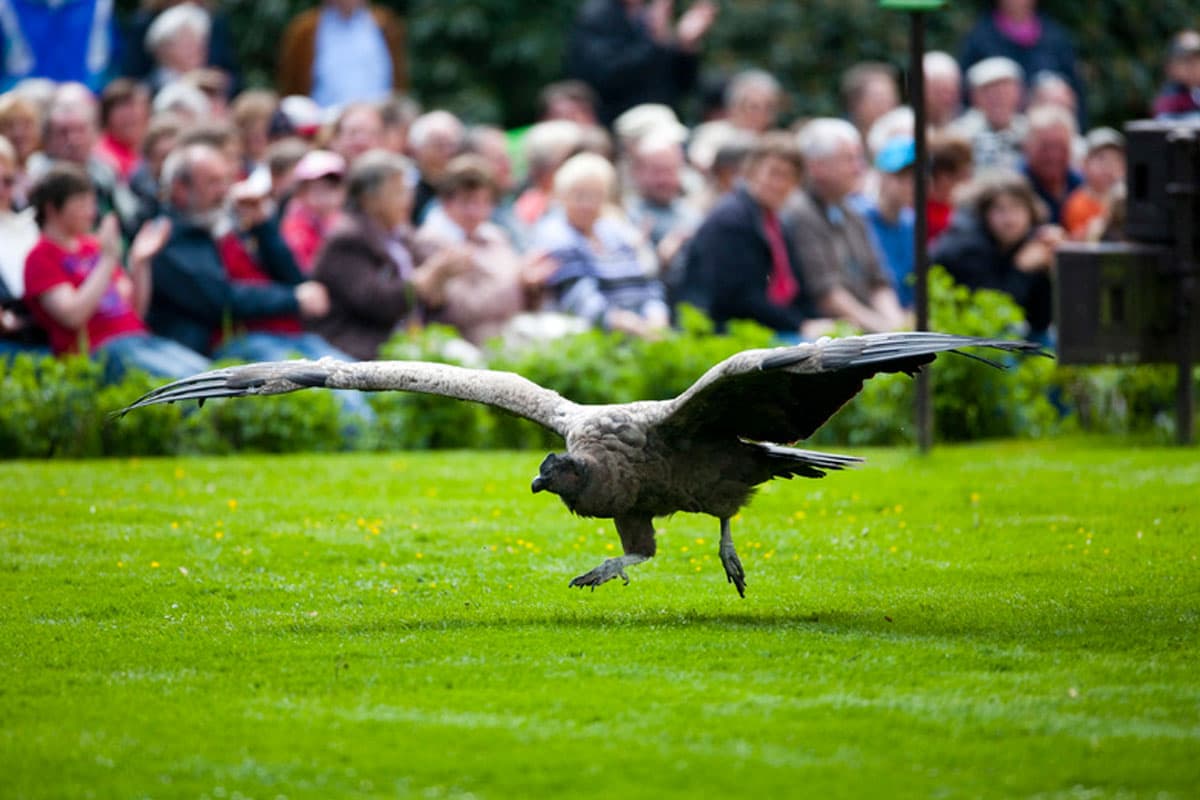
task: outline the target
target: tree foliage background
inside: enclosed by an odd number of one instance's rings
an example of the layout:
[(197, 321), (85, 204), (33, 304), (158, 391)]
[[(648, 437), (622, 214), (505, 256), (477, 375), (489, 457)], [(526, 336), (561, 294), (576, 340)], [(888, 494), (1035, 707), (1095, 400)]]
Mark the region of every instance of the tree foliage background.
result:
[[(516, 126), (533, 120), (538, 88), (560, 77), (565, 33), (582, 0), (378, 0), (407, 18), (413, 94), (427, 106), (449, 107), (470, 120)], [(837, 113), (837, 84), (842, 71), (860, 59), (883, 60), (902, 68), (907, 62), (908, 21), (904, 14), (879, 9), (877, 0), (720, 0), (721, 13), (707, 47), (705, 62), (707, 72), (730, 72), (745, 66), (763, 67), (780, 77), (792, 96), (791, 116)], [(1144, 116), (1161, 79), (1166, 43), (1173, 30), (1200, 25), (1200, 11), (1193, 0), (1092, 0), (1042, 0), (1038, 6), (1073, 31), (1088, 90), (1092, 121), (1114, 124)], [(291, 15), (314, 4), (313, 0), (233, 0), (223, 4), (233, 18), (238, 47), (250, 85), (271, 83), (280, 34)], [(979, 13), (990, 6), (989, 0), (949, 0), (946, 9), (927, 15), (928, 47), (957, 53), (961, 40)]]

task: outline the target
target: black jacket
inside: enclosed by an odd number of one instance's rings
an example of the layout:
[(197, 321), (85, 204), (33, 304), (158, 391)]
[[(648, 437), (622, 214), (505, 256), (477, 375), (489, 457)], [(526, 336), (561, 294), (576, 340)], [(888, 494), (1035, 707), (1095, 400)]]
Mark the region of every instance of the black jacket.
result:
[(1052, 292), (1050, 279), (1047, 273), (1024, 273), (1014, 265), (1014, 255), (1021, 245), (1003, 251), (975, 215), (960, 211), (955, 213), (950, 226), (934, 243), (930, 253), (930, 263), (944, 266), (955, 281), (971, 289), (988, 289), (1000, 291), (1010, 295), (1023, 309), (1032, 334), (1044, 332), (1050, 326), (1052, 313)]
[(690, 242), (684, 281), (674, 297), (679, 302), (688, 302), (709, 314), (720, 329), (731, 319), (753, 320), (776, 331), (796, 333), (804, 320), (812, 316), (792, 238), (785, 227), (783, 232), (800, 292), (789, 307), (774, 305), (767, 297), (767, 286), (773, 270), (771, 251), (764, 228), (762, 208), (742, 186), (719, 199)]
[(230, 281), (214, 239), (208, 231), (174, 216), (170, 239), (152, 262), (153, 288), (147, 324), (155, 333), (174, 340), (202, 354), (210, 354), (213, 340), (224, 324), (233, 321), (299, 313), (293, 287), (304, 279), (274, 224), (266, 222), (249, 231), (261, 267), (277, 282), (261, 284)]
[(655, 41), (644, 27), (629, 17), (621, 0), (588, 0), (581, 9), (570, 32), (566, 53), (566, 71), (569, 76), (587, 83), (598, 95), (600, 121), (608, 127), (625, 110), (642, 103), (662, 103), (673, 107), (698, 83), (699, 57), (675, 47), (662, 45)]

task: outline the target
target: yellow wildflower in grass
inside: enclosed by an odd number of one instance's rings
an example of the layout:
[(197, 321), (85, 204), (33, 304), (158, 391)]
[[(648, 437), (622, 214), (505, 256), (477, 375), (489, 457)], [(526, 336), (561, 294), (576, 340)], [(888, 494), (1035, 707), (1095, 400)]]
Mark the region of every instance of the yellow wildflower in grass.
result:
[(238, 502), (236, 499), (230, 498), (227, 503), (228, 506), (231, 511), (236, 511), (238, 506)]
[(156, 569), (160, 567), (160, 563), (156, 561), (152, 561), (151, 563), (150, 561), (150, 566), (152, 569)]

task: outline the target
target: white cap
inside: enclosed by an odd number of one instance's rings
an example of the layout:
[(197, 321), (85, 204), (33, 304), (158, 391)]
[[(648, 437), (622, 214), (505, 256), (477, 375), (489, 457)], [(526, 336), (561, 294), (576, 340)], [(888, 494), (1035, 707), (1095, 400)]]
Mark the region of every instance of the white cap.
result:
[(1024, 71), (1019, 64), (1011, 59), (1001, 56), (995, 56), (980, 61), (970, 67), (967, 71), (968, 84), (974, 89), (1000, 80), (1012, 79), (1020, 83), (1024, 81)]

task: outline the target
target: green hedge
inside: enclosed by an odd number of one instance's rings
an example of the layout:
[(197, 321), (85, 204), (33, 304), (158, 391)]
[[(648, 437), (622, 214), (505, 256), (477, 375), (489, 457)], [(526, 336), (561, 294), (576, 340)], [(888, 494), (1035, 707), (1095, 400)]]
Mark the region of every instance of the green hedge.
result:
[[(581, 0), (409, 0), (405, 2), (383, 2), (407, 17), (409, 27), (411, 71), (415, 95), (427, 105), (449, 107), (473, 121), (497, 122), (513, 127), (532, 121), (539, 87), (560, 77), (565, 34)], [(778, 75), (792, 92), (792, 115), (834, 114), (838, 109), (836, 89), (840, 72), (858, 60), (886, 60), (901, 68), (906, 64), (908, 26), (902, 13), (879, 10), (877, 0), (722, 0), (719, 20), (710, 38), (706, 59), (708, 69), (730, 71), (743, 66), (760, 66)], [(1039, 6), (1073, 30), (1095, 121), (1113, 124), (1144, 116), (1161, 77), (1165, 43), (1173, 30), (1200, 24), (1200, 16), (1191, 0), (1099, 0), (1089, 3), (1043, 0)], [(271, 83), (280, 33), (293, 13), (312, 5), (311, 0), (245, 0), (225, 4), (233, 17), (238, 49), (250, 84)], [(947, 9), (928, 15), (928, 48), (955, 52), (985, 2), (948, 2)]]
[[(202, 453), (327, 451), (332, 449), (521, 448), (544, 449), (560, 447), (557, 437), (533, 424), (485, 407), (444, 398), (402, 393), (381, 393), (370, 396), (379, 419), (347, 443), (333, 393), (309, 390), (275, 397), (210, 402), (203, 407), (151, 406), (117, 419), (110, 415), (156, 385), (144, 375), (132, 375), (119, 385), (103, 386), (100, 367), (85, 359), (36, 359), (23, 355), (0, 373), (0, 457), (13, 458), (121, 456)], [(1165, 440), (1173, 433), (1174, 374), (1170, 367), (1059, 369), (1050, 358), (1007, 358), (1009, 369), (999, 370), (967, 358), (945, 356), (933, 364), (936, 434), (940, 441), (960, 441), (994, 437), (1042, 437), (1081, 429), (1108, 433), (1149, 435)], [(578, 402), (602, 403), (671, 398), (684, 390), (710, 366), (739, 350), (770, 345), (771, 332), (754, 325), (735, 325), (728, 335), (715, 336), (704, 317), (685, 309), (680, 330), (659, 341), (633, 340), (593, 331), (511, 353), (497, 348), (485, 352), (490, 367), (517, 372)], [(863, 392), (834, 417), (814, 438), (821, 445), (901, 444), (913, 441), (913, 381), (904, 375), (884, 375), (868, 381)], [(993, 292), (968, 292), (936, 269), (931, 280), (932, 319), (935, 329), (980, 336), (1004, 335), (1020, 322), (1020, 312), (1007, 297)], [(453, 332), (434, 326), (413, 337), (397, 337), (384, 348), (387, 358), (442, 360)]]

